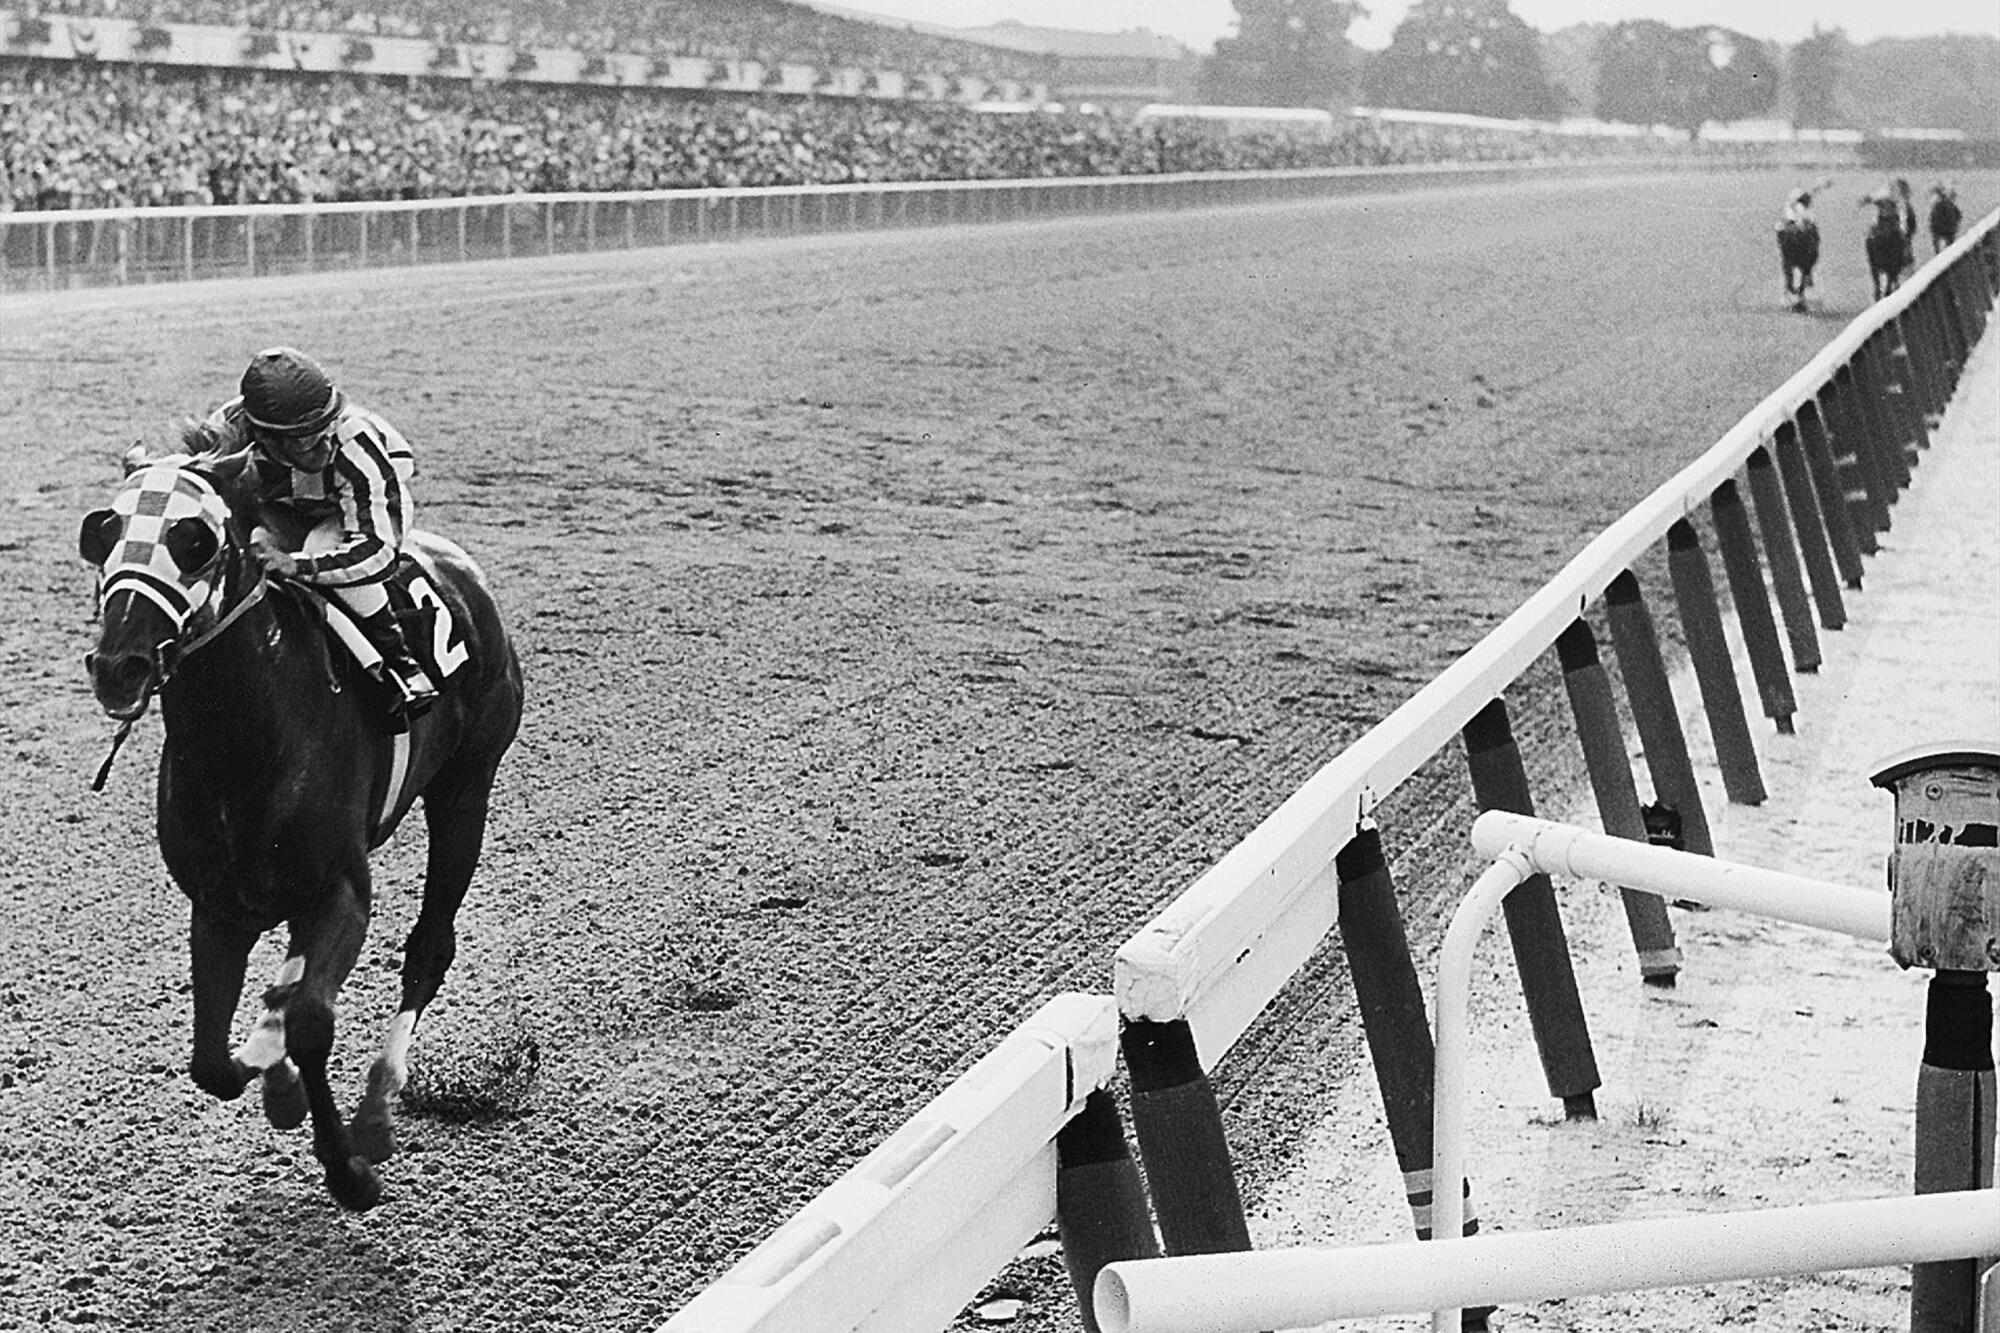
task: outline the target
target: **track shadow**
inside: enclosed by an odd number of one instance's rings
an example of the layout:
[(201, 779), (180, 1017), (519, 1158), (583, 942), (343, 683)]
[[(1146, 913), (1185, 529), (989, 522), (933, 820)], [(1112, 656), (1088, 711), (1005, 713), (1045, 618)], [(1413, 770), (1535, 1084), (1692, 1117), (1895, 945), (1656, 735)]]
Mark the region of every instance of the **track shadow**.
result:
[(1785, 301), (1773, 302), (1765, 308), (1772, 317), (1838, 326), (1845, 326), (1860, 314), (1865, 305), (1857, 307), (1842, 303), (1823, 303), (1816, 299), (1810, 301), (1805, 310), (1798, 310)]
[(269, 1187), (250, 1195), (231, 1210), (230, 1221), (216, 1237), (216, 1256), (203, 1271), (199, 1286), (160, 1294), (130, 1326), (188, 1333), (407, 1333), (417, 1327), (417, 1317), (403, 1278), (389, 1254), (361, 1223), (342, 1213), (325, 1198), (303, 1198), (295, 1191)]

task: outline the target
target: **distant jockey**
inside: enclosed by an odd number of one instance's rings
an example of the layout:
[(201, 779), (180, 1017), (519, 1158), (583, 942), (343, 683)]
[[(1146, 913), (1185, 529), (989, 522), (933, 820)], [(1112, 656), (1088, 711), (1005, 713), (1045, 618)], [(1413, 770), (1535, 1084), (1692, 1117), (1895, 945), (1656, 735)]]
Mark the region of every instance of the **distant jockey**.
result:
[(1811, 211), (1815, 194), (1823, 192), (1831, 187), (1832, 182), (1829, 177), (1814, 185), (1793, 190), (1789, 196), (1782, 211), (1779, 225), (1781, 229), (1788, 225), (1800, 225), (1816, 229), (1816, 224)]
[(1902, 271), (1906, 273), (1915, 267), (1914, 239), (1918, 232), (1919, 222), (1911, 187), (1907, 179), (1898, 177), (1892, 181), (1891, 188), (1896, 198), (1898, 209), (1898, 218), (1904, 238), (1904, 247)]
[(257, 354), (242, 376), (239, 395), (215, 410), (204, 426), (224, 448), (249, 447), (258, 463), (261, 503), (296, 515), (305, 531), (295, 551), (284, 549), (260, 528), (256, 553), (270, 572), (314, 587), (345, 605), (383, 659), (385, 677), (398, 696), (396, 711), (411, 717), (425, 711), (436, 698), (437, 688), (410, 649), (384, 588), (414, 521), (410, 484), (414, 469), (413, 450), (397, 430), (377, 414), (349, 402), (314, 361), (290, 347), (276, 347)]
[(1819, 231), (1811, 210), (1814, 193), (1831, 186), (1831, 180), (1825, 180), (1814, 186), (1796, 189), (1788, 196), (1777, 225), (1777, 235), (1787, 294), (1792, 300), (1792, 309), (1806, 310), (1806, 294), (1811, 284), (1820, 249)]

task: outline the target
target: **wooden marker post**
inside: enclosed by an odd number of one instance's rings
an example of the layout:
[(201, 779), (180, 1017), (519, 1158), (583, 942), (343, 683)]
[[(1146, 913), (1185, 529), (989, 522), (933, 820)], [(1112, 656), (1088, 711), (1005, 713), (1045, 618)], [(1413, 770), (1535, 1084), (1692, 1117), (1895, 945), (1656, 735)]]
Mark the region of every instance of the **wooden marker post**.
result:
[(1098, 1273), (1109, 1262), (1158, 1257), (1160, 1252), (1138, 1167), (1132, 1159), (1115, 1100), (1106, 1088), (1089, 1092), (1083, 1109), (1058, 1131), (1057, 1218), (1065, 1265), (1076, 1293), (1085, 1333), (1098, 1333), (1091, 1293)]
[(1125, 1020), (1119, 1039), (1131, 1081), (1131, 1116), (1165, 1254), (1178, 1256), (1248, 1250), (1252, 1247), (1217, 1100), (1199, 1060), (1190, 1024), (1185, 1018), (1166, 1021)]
[[(1918, 747), (1888, 760), (1871, 781), (1894, 792), (1896, 837), (1888, 871), (1892, 896), (1891, 954), (1900, 965), (1930, 967), (1924, 1050), (1917, 1084), (1914, 1183), (1918, 1194), (1994, 1187), (1996, 1082), (1992, 1047), (1993, 1013), (1985, 974), (2000, 969), (2000, 744), (1949, 742)], [(1911, 1291), (1911, 1333), (1973, 1333), (1981, 1274), (1997, 1256), (1914, 1264)]]

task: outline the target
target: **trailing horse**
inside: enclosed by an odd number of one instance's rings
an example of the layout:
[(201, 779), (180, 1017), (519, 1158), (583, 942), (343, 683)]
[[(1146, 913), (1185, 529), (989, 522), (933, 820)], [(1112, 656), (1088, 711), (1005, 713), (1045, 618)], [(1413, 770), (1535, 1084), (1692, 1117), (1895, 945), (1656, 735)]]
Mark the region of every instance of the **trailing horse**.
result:
[(1957, 202), (1955, 190), (1947, 186), (1941, 185), (1933, 187), (1928, 219), (1927, 220), (1935, 254), (1955, 242), (1962, 220), (1962, 212)]
[(1884, 194), (1864, 199), (1864, 206), (1875, 205), (1876, 215), (1863, 241), (1872, 278), (1874, 299), (1878, 300), (1896, 290), (1909, 260), (1909, 241), (1899, 209), (1893, 196)]
[(1776, 230), (1787, 294), (1793, 299), (1793, 309), (1801, 311), (1807, 310), (1807, 293), (1813, 282), (1813, 275), (1820, 253), (1820, 234), (1815, 222), (1807, 221), (1782, 225)]
[[(193, 1081), (219, 1098), (234, 1099), (260, 1074), (266, 1115), (282, 1129), (312, 1118), (315, 1150), (331, 1193), (347, 1209), (368, 1209), (382, 1194), (376, 1168), (395, 1151), (389, 1102), (405, 1083), (409, 1042), (455, 955), (454, 921), (481, 853), (492, 783), (521, 720), (523, 689), (518, 660), (481, 572), (457, 545), (413, 532), (404, 553), (420, 567), (434, 655), (447, 670), (436, 707), (404, 728), (390, 725), (373, 680), (328, 643), (325, 610), (310, 592), (268, 579), (250, 544), (258, 514), (246, 454), (184, 453), (146, 461), (135, 448), (114, 504), (84, 517), (78, 549), (99, 571), (100, 635), (85, 661), (98, 704), (128, 729), (158, 695), (166, 734), (158, 772), (157, 837), (167, 868), (192, 905)], [(384, 843), (420, 796), (429, 836), (422, 905), (405, 947), (399, 1007), (352, 1122), (343, 1119), (327, 1082), (338, 992), (361, 951), (371, 912), (370, 851)], [(232, 1051), (228, 1043), (250, 953), (260, 936), (282, 924), (289, 928), (288, 953), (253, 1033)]]

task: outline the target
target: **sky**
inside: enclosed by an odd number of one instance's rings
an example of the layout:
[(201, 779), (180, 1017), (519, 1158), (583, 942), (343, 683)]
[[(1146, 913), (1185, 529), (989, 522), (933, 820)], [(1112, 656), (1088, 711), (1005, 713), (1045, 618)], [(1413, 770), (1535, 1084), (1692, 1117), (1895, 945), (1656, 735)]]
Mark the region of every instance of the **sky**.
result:
[[(1677, 26), (1716, 23), (1768, 40), (1790, 44), (1809, 34), (1816, 20), (1822, 27), (1840, 27), (1856, 42), (1887, 36), (1920, 36), (1948, 32), (1975, 32), (2000, 37), (2000, 0), (1775, 0), (1536, 0), (1512, 0), (1511, 9), (1531, 26), (1546, 32), (1582, 21), (1608, 22), (1628, 18), (1652, 18)], [(900, 18), (965, 27), (1012, 19), (1035, 25), (1112, 32), (1143, 27), (1178, 39), (1199, 51), (1211, 51), (1216, 37), (1234, 35), (1235, 11), (1231, 0), (834, 0), (846, 7)], [(1372, 50), (1385, 46), (1411, 0), (1362, 0), (1369, 13), (1348, 35), (1361, 46)]]

